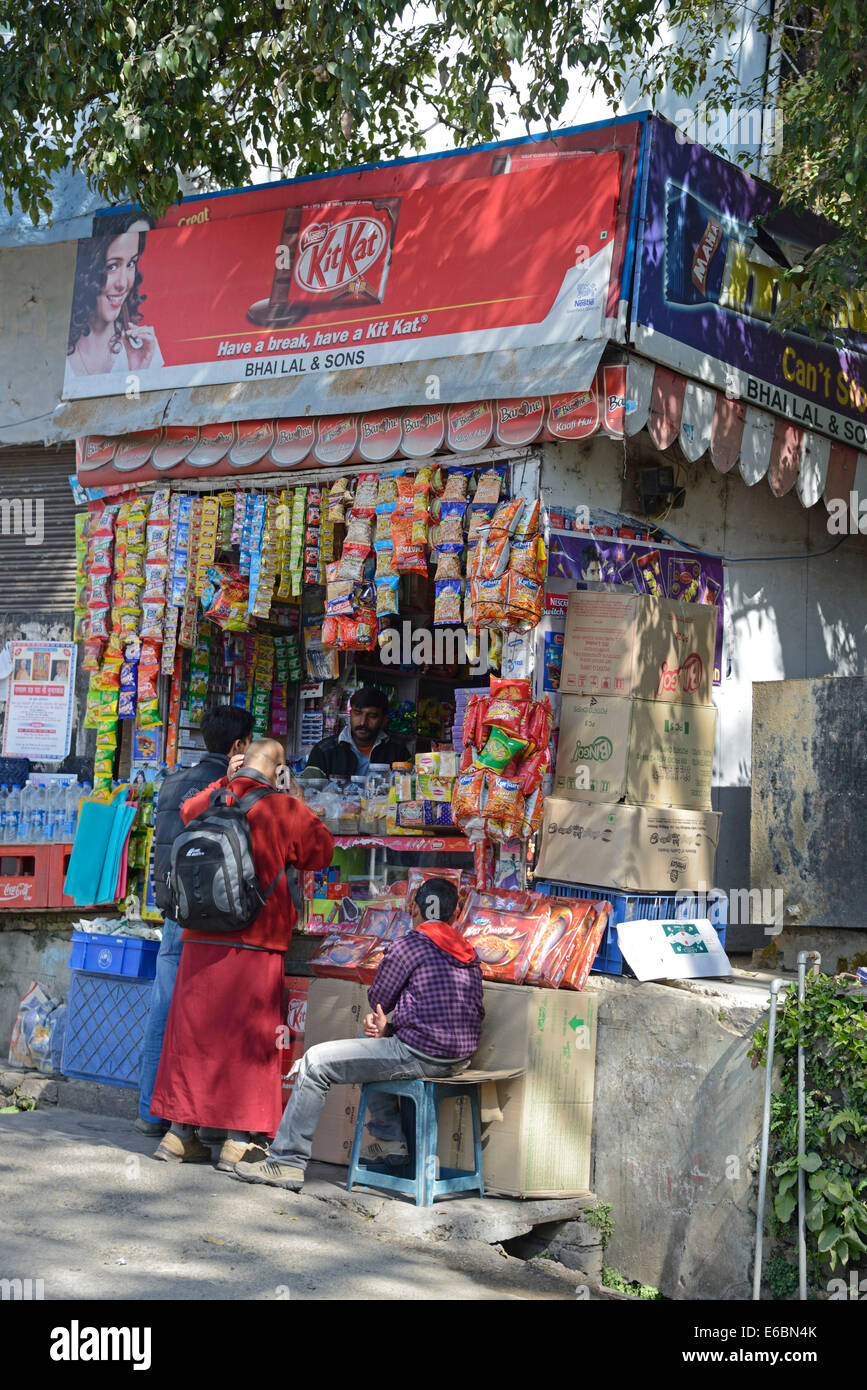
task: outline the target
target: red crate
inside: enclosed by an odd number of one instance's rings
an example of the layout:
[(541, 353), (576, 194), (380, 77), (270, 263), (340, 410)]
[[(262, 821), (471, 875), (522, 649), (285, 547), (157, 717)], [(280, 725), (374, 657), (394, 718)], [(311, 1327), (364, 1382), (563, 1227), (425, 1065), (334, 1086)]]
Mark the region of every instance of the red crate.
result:
[(73, 898), (64, 893), (63, 888), (73, 847), (71, 842), (49, 845), (50, 863), (47, 905), (51, 907), (79, 907), (83, 910), (95, 904), (77, 904)]
[(49, 899), (50, 863), (52, 846), (44, 844), (11, 844), (0, 846), (0, 911), (17, 911), (47, 907)]

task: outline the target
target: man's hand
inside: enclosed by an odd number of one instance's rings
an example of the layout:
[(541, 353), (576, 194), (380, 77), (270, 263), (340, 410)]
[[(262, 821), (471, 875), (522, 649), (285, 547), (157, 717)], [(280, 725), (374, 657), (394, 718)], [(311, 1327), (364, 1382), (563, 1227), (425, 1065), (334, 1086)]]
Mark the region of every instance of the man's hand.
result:
[(242, 752), (231, 756), (228, 764), (227, 777), (229, 780), (235, 775), (244, 764), (245, 756)]
[(383, 1037), (387, 1031), (388, 1023), (381, 1006), (377, 1004), (376, 1013), (369, 1013), (364, 1020), (364, 1033), (366, 1037), (375, 1038)]

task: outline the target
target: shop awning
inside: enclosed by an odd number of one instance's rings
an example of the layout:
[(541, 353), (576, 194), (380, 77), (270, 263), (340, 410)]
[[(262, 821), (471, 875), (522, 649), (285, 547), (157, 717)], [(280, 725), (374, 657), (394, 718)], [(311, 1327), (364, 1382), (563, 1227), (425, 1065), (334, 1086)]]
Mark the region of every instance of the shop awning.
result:
[(633, 437), (645, 427), (658, 448), (664, 451), (677, 443), (688, 462), (696, 462), (707, 455), (716, 471), (728, 474), (736, 465), (741, 476), (750, 487), (765, 479), (776, 497), (795, 491), (804, 507), (810, 508), (823, 498), (827, 507), (836, 499), (848, 500), (851, 490), (867, 495), (867, 454), (739, 399), (731, 399), (711, 385), (703, 384), (642, 357), (632, 355), (627, 366), (626, 434)]

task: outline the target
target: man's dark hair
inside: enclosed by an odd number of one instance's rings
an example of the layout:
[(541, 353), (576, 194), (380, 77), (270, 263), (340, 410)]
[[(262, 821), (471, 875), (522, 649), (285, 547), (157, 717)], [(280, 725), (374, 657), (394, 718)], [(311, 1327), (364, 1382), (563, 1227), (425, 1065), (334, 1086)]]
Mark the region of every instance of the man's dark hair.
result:
[(373, 687), (364, 687), (354, 692), (350, 699), (350, 706), (355, 709), (368, 708), (375, 708), (387, 713), (389, 706), (389, 698), (383, 691)]
[(415, 900), (424, 921), (441, 921), (449, 923), (455, 914), (458, 901), (458, 892), (453, 883), (448, 880), (435, 877), (424, 881), (415, 894)]
[(204, 713), (200, 727), (206, 749), (210, 752), (227, 755), (235, 741), (249, 738), (253, 729), (253, 718), (250, 712), (245, 709), (229, 705), (217, 705)]

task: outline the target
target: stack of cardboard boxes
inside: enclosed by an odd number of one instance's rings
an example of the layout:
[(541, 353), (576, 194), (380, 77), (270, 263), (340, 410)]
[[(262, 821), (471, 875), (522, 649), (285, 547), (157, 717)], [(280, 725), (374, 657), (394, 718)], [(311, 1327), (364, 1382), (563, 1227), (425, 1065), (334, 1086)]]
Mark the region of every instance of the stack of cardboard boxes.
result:
[(569, 595), (560, 686), (562, 700), (554, 793), (546, 802), (537, 875), (541, 878), (651, 893), (706, 890), (713, 882), (720, 816), (710, 809), (716, 713), (711, 701), (717, 608), (641, 595), (583, 591)]
[[(596, 1047), (597, 1001), (594, 995), (487, 982), (484, 987), (485, 1020), (480, 1046), (473, 1059), (473, 1071), (518, 1073), (482, 1087), (483, 1163), (486, 1191), (504, 1195), (534, 1197), (587, 1194), (591, 1186), (591, 1149)], [(369, 1008), (366, 986), (338, 979), (318, 979), (310, 982), (304, 1046), (356, 1035)], [(358, 1118), (359, 1086), (331, 1086), (313, 1141), (313, 1159), (346, 1166)], [(444, 1168), (472, 1169), (472, 1124), (468, 1099), (460, 1098), (442, 1103), (439, 1128), (439, 1160)]]

